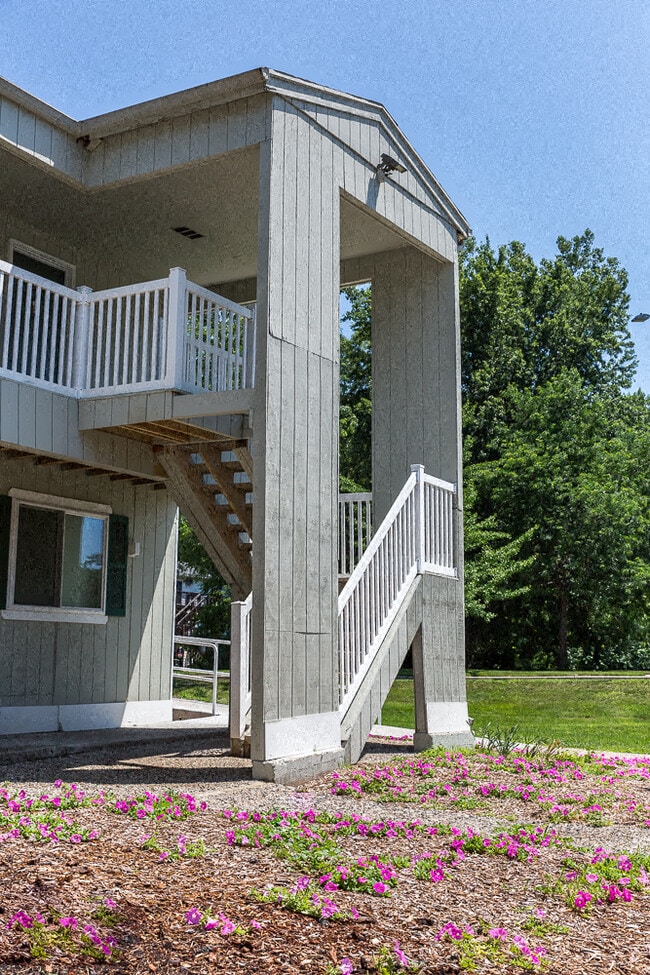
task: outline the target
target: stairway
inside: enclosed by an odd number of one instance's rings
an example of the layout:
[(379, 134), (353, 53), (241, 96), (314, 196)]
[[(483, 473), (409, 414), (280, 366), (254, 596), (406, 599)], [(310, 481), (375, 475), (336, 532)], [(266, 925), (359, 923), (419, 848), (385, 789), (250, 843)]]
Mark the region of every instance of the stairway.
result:
[(360, 559), (339, 597), (339, 661), (341, 740), (349, 762), (359, 758), (373, 724), (380, 716), (385, 699), (422, 622), (421, 587), (422, 574), (428, 573), (455, 578), (457, 574), (455, 544), (455, 485), (426, 474), (422, 466), (414, 465), (403, 488)]
[[(412, 468), (411, 475), (348, 578), (339, 596), (339, 714), (341, 725), (341, 741), (347, 761), (354, 762), (359, 758), (374, 723), (379, 719), (384, 702), (422, 623), (422, 576), (426, 573), (457, 578), (455, 543), (455, 484), (429, 476), (420, 465)], [(250, 672), (250, 642), (239, 648), (234, 638), (231, 649), (231, 667), (242, 671), (238, 682), (243, 686)], [(240, 702), (243, 728), (246, 724), (249, 698)], [(252, 602), (249, 598), (245, 613), (250, 614)], [(243, 630), (244, 622), (240, 621), (237, 629)]]
[(186, 445), (161, 446), (157, 448), (157, 459), (167, 475), (168, 490), (225, 580), (244, 596), (252, 589), (252, 463), (248, 440), (243, 440), (224, 441)]

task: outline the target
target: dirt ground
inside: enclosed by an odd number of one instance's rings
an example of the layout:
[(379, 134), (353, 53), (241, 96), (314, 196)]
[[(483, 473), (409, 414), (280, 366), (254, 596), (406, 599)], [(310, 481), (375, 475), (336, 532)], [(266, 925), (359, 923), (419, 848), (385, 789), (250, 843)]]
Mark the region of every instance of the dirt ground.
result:
[(650, 760), (601, 760), (581, 765), (551, 755), (513, 762), (479, 754), (419, 759), (404, 743), (386, 742), (369, 749), (360, 765), (295, 788), (252, 782), (249, 761), (229, 756), (225, 739), (188, 737), (180, 742), (100, 751), (0, 767), (0, 940), (0, 973), (190, 972), (201, 973), (388, 973), (408, 970), (428, 973), (545, 971), (559, 975), (650, 974)]

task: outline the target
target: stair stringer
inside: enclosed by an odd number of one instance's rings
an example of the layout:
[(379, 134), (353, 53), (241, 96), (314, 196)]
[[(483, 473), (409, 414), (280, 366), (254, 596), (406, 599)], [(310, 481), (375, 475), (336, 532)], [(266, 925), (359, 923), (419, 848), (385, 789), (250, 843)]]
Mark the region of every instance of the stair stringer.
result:
[(358, 761), (374, 724), (380, 717), (382, 707), (422, 622), (422, 575), (416, 575), (404, 597), (400, 608), (377, 651), (370, 666), (353, 699), (342, 716), (341, 727), (341, 739), (346, 762), (351, 763)]
[(249, 554), (243, 551), (239, 551), (233, 537), (225, 529), (225, 525), (218, 523), (219, 513), (205, 491), (200, 490), (189, 470), (189, 450), (185, 449), (179, 453), (177, 448), (163, 449), (158, 454), (158, 459), (167, 476), (167, 485), (170, 494), (199, 538), (209, 556), (226, 581), (243, 592), (250, 592), (252, 584), (252, 571)]

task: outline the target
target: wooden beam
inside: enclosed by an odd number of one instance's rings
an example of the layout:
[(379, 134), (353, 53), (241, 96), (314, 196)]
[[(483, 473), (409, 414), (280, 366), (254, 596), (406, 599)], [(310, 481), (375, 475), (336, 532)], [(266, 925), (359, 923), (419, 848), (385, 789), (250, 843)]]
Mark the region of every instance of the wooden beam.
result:
[(174, 418), (209, 416), (222, 416), (234, 414), (248, 414), (253, 408), (253, 389), (241, 389), (222, 392), (216, 392), (180, 395), (174, 397), (172, 408)]

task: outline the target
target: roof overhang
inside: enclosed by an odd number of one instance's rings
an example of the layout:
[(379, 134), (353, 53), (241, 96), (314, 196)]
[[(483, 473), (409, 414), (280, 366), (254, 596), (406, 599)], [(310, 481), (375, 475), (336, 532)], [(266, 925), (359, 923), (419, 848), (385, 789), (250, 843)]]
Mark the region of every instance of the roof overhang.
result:
[(83, 120), (75, 120), (0, 77), (0, 94), (71, 137), (86, 143), (160, 122), (167, 121), (207, 108), (266, 93), (287, 99), (338, 111), (379, 126), (388, 140), (399, 147), (400, 157), (441, 207), (461, 240), (472, 232), (464, 216), (447, 195), (438, 181), (402, 132), (386, 108), (379, 102), (322, 86), (273, 69), (262, 67), (222, 79)]

